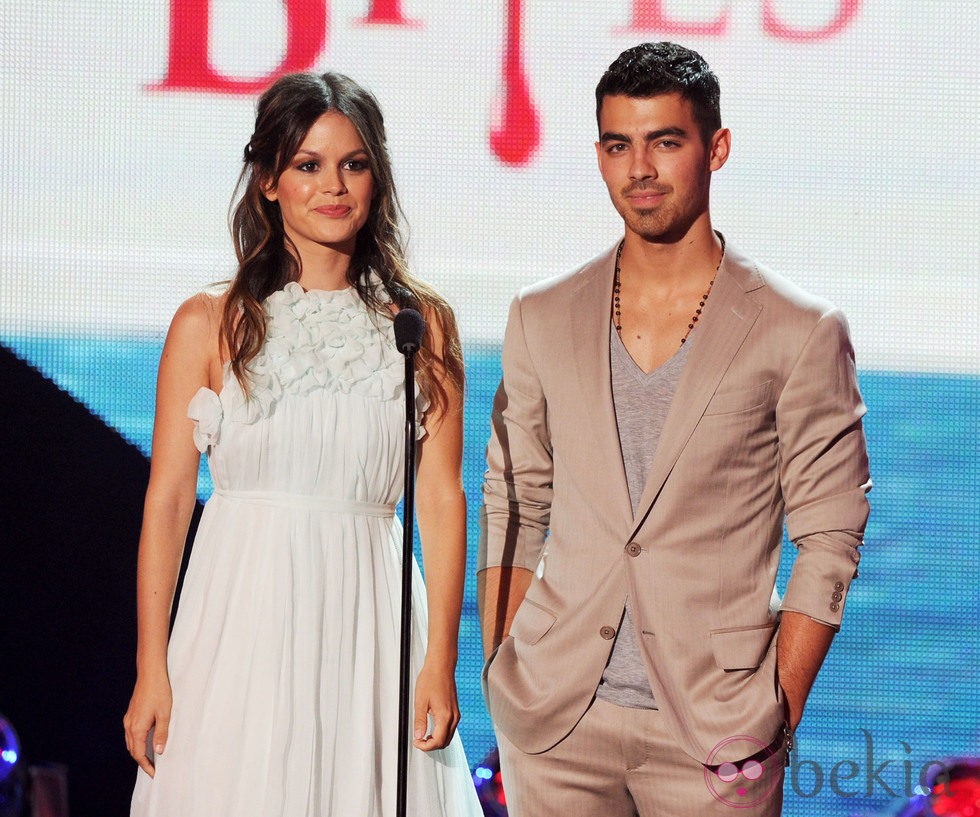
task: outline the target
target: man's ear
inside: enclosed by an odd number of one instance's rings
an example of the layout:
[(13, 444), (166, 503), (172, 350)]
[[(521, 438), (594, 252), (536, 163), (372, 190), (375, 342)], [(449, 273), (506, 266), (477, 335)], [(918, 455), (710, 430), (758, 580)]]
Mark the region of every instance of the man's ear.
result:
[(712, 138), (709, 150), (709, 170), (714, 171), (718, 170), (726, 163), (731, 151), (731, 131), (725, 127), (715, 132)]

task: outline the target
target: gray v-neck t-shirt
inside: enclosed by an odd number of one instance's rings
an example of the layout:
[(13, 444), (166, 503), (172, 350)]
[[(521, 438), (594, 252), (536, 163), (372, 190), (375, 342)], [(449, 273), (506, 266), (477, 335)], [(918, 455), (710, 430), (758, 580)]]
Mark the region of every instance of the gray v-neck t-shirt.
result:
[[(653, 371), (646, 373), (633, 360), (615, 329), (610, 327), (610, 356), (613, 400), (625, 472), (634, 516), (646, 483), (663, 427), (694, 339), (694, 332), (674, 355)], [(636, 632), (632, 619), (628, 597), (622, 621), (608, 662), (596, 693), (601, 699), (626, 707), (653, 709), (657, 706), (638, 646)]]

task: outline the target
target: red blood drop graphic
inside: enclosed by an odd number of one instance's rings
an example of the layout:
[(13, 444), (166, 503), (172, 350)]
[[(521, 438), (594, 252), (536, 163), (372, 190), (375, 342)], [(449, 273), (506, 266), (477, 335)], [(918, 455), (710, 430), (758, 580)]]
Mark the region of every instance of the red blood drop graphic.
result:
[(506, 43), (503, 62), (503, 81), (502, 98), (496, 99), (490, 135), (490, 147), (494, 154), (505, 164), (515, 166), (527, 165), (540, 143), (540, 120), (532, 100), (523, 62), (523, 49), (521, 27), (521, 0), (508, 0)]

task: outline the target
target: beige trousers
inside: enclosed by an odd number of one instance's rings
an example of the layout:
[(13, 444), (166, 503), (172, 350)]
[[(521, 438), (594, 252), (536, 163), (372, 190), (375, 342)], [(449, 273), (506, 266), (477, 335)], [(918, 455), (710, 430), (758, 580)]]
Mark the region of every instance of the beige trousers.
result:
[[(597, 698), (571, 733), (552, 749), (540, 754), (525, 754), (497, 732), (508, 817), (777, 817), (781, 814), (785, 755), (785, 747), (780, 740), (743, 764), (725, 764), (719, 767), (706, 767), (677, 748), (667, 731), (659, 711), (624, 708)], [(747, 742), (746, 750), (750, 755), (755, 746)]]

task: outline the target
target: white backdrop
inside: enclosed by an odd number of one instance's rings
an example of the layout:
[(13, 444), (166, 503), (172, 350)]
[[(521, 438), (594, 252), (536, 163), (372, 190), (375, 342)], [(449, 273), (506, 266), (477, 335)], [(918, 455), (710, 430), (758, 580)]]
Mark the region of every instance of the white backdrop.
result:
[[(640, 0), (596, 3), (525, 0), (520, 47), (540, 125), (540, 143), (527, 163), (508, 167), (492, 152), (488, 135), (501, 89), (507, 16), (520, 2), (261, 0), (184, 0), (209, 9), (208, 49), (214, 70), (230, 78), (265, 77), (284, 56), (288, 18), (315, 41), (300, 16), (304, 8), (325, 7), (324, 44), (308, 67), (346, 72), (375, 91), (386, 114), (399, 187), (410, 223), (412, 266), (446, 293), (459, 312), (465, 340), (499, 341), (509, 299), (520, 286), (579, 264), (615, 241), (620, 228), (595, 167), (593, 86), (607, 64), (624, 48), (646, 39), (677, 39), (701, 51), (721, 78), (723, 118), (734, 134), (734, 154), (714, 181), (714, 224), (743, 249), (842, 306), (851, 320), (861, 368), (977, 373), (980, 331), (978, 286), (977, 57), (980, 12), (975, 1), (899, 3), (877, 0)], [(253, 119), (255, 95), (153, 88), (167, 76), (170, 39), (202, 36), (171, 24), (171, 3), (124, 0), (3, 0), (2, 45), (0, 337), (60, 334), (92, 336), (159, 335), (182, 299), (233, 271), (233, 255), (226, 225), (227, 207)], [(385, 6), (399, 8), (412, 24), (384, 25), (358, 22)], [(723, 19), (722, 32), (693, 36), (677, 33), (679, 25)], [(789, 28), (812, 33), (794, 40), (765, 30), (765, 10)], [(658, 31), (630, 25), (632, 17), (662, 11)]]

